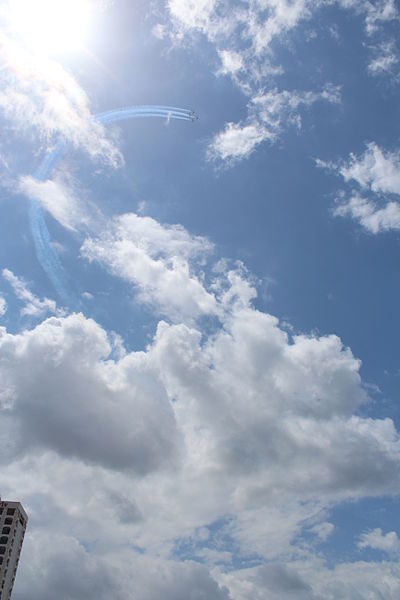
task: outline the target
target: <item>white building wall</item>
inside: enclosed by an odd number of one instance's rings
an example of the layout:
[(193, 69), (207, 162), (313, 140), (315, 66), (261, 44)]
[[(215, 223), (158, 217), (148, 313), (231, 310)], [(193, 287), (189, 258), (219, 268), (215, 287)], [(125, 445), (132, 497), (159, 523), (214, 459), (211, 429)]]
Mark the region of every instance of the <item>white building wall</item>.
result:
[(27, 522), (27, 516), (21, 504), (17, 502), (5, 501), (0, 501), (0, 600), (10, 600), (12, 590), (16, 574), (19, 559)]

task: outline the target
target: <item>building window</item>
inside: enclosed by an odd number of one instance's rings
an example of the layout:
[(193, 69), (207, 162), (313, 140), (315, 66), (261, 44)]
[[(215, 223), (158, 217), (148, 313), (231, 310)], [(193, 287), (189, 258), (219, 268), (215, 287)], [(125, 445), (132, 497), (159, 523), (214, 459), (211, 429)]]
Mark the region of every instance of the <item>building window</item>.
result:
[(5, 553), (6, 548), (4, 546), (0, 546), (0, 555), (6, 554)]
[(2, 534), (9, 534), (10, 532), (10, 527), (3, 527), (2, 532)]
[(11, 517), (6, 517), (5, 520), (5, 525), (11, 525), (13, 520)]
[(15, 508), (8, 508), (7, 511), (7, 513), (5, 514), (10, 515), (14, 515), (15, 513)]

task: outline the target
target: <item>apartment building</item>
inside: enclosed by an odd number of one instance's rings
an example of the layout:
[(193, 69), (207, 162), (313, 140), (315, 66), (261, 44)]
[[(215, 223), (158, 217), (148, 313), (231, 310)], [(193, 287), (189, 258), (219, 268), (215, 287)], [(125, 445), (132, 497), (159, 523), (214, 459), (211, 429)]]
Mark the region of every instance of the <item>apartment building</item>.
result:
[(13, 586), (15, 578), (28, 518), (20, 502), (4, 501), (0, 500), (0, 600), (10, 600)]

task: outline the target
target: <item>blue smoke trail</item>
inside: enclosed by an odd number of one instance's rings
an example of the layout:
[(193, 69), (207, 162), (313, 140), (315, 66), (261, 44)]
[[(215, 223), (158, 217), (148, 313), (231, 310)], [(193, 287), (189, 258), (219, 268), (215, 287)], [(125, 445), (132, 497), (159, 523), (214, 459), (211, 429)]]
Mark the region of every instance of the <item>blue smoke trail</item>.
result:
[[(75, 299), (67, 289), (67, 277), (57, 252), (51, 243), (51, 239), (40, 203), (37, 199), (31, 197), (30, 209), (29, 213), (31, 230), (38, 260), (54, 287), (59, 297), (69, 306), (75, 308), (80, 307), (80, 301)], [(104, 125), (133, 118), (141, 118), (145, 117), (175, 119), (189, 121), (193, 121), (198, 118), (193, 111), (175, 107), (152, 105), (126, 107), (97, 114), (93, 118)], [(38, 181), (43, 182), (50, 178), (53, 171), (57, 165), (67, 153), (68, 148), (66, 142), (58, 142), (53, 150), (48, 153), (33, 176)]]

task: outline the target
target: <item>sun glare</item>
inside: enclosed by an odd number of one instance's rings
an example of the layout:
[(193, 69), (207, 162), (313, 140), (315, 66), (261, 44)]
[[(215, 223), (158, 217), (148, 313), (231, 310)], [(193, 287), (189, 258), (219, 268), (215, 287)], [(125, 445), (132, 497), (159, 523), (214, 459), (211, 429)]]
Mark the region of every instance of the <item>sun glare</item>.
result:
[(10, 7), (11, 25), (16, 34), (34, 51), (43, 52), (48, 54), (59, 53), (78, 50), (82, 45), (88, 28), (90, 15), (90, 7), (88, 2), (84, 0), (11, 0)]

